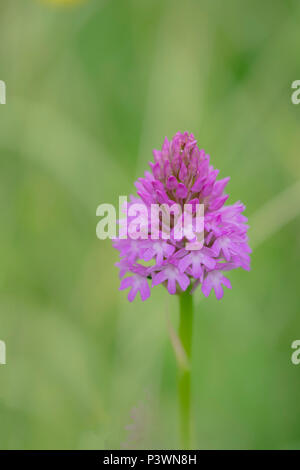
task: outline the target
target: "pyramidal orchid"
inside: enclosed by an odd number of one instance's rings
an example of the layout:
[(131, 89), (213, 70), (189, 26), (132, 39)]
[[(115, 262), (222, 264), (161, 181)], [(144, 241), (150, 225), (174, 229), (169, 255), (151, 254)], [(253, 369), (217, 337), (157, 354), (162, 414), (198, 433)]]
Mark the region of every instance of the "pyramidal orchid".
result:
[[(229, 195), (224, 193), (229, 177), (217, 180), (218, 172), (210, 163), (210, 157), (204, 150), (200, 150), (193, 135), (186, 132), (176, 134), (170, 142), (166, 137), (161, 150), (153, 150), (154, 161), (149, 163), (151, 171), (146, 171), (143, 177), (136, 181), (137, 196), (132, 196), (123, 209), (126, 215), (126, 224), (120, 219), (120, 236), (112, 243), (120, 253), (121, 260), (116, 264), (120, 268), (121, 290), (129, 288), (128, 300), (133, 301), (138, 293), (143, 301), (150, 297), (151, 289), (163, 284), (171, 295), (179, 294), (180, 304), (180, 315), (179, 336), (185, 355), (190, 359), (191, 347), (193, 303), (191, 294), (199, 287), (206, 298), (213, 290), (218, 301), (224, 296), (224, 287), (231, 289), (231, 282), (226, 276), (227, 272), (240, 267), (246, 270), (250, 270), (250, 263), (246, 219), (243, 213), (245, 206), (240, 202), (230, 205), (225, 205)], [(182, 445), (188, 448), (190, 444), (190, 373), (188, 367), (180, 372), (179, 386)], [(169, 221), (170, 225), (167, 238), (162, 216), (155, 227), (149, 223), (153, 213), (152, 206), (164, 209), (175, 208)], [(178, 222), (182, 222), (186, 215), (181, 212), (188, 204), (190, 208), (189, 221), (182, 230), (177, 230)], [(197, 204), (203, 207), (201, 233), (196, 228), (197, 218), (201, 219), (196, 208)], [(137, 219), (134, 207), (138, 203), (146, 209)], [(178, 207), (180, 212), (175, 214)]]
[[(149, 232), (147, 238), (131, 238), (128, 231), (128, 237), (114, 240), (114, 247), (120, 252), (121, 258), (120, 266), (121, 289), (131, 288), (128, 298), (131, 302), (139, 291), (142, 300), (146, 300), (150, 295), (151, 291), (148, 284), (152, 281), (151, 289), (160, 284), (165, 284), (170, 294), (180, 293), (193, 285), (193, 291), (199, 284), (204, 295), (208, 297), (213, 289), (218, 300), (223, 297), (223, 286), (231, 288), (230, 282), (225, 276), (225, 272), (240, 267), (249, 270), (249, 247), (247, 241), (247, 219), (242, 213), (245, 208), (240, 202), (225, 206), (228, 196), (223, 192), (230, 178), (217, 180), (218, 171), (210, 164), (210, 156), (198, 148), (194, 135), (177, 133), (171, 141), (166, 138), (160, 151), (154, 150), (154, 162), (150, 162), (151, 172), (146, 172), (144, 177), (137, 180), (136, 185), (138, 198), (133, 196), (125, 209), (130, 215), (130, 207), (138, 202), (143, 204), (150, 210), (153, 204), (166, 204), (171, 206), (176, 203), (183, 207), (186, 204), (204, 204), (204, 243), (200, 250), (190, 250), (186, 247), (187, 235), (183, 231), (181, 240), (171, 238), (166, 241), (161, 237), (153, 240)], [(152, 260), (154, 264), (150, 267), (145, 264)]]

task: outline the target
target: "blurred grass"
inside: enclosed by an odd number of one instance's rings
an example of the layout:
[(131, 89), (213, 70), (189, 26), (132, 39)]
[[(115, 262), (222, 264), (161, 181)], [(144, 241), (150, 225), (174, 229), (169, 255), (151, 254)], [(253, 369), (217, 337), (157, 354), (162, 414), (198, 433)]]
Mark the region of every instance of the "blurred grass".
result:
[[(176, 370), (166, 326), (166, 293), (155, 288), (149, 302), (128, 304), (124, 292), (118, 292), (117, 257), (109, 241), (97, 241), (95, 234), (97, 205), (102, 202), (116, 203), (119, 194), (132, 193), (134, 177), (146, 169), (153, 147), (159, 147), (165, 135), (171, 136), (180, 129), (193, 132), (223, 176), (231, 175), (230, 202), (241, 199), (246, 205), (254, 240), (267, 231), (269, 237), (255, 247), (251, 272), (232, 272), (232, 288), (219, 303), (213, 298), (204, 301), (198, 292), (194, 345), (194, 374), (195, 446), (199, 448), (300, 448), (299, 370), (290, 363), (291, 342), (300, 336), (299, 299), (299, 217), (274, 233), (255, 223), (257, 210), (299, 180), (300, 108), (290, 104), (290, 84), (299, 77), (298, 53), (300, 9), (297, 0), (279, 1), (175, 1), (96, 0), (68, 8), (58, 8), (32, 0), (1, 0), (0, 37), (1, 77), (7, 84), (7, 106), (0, 106), (0, 198), (2, 221), (0, 233), (0, 338), (7, 343), (7, 366), (0, 366), (0, 448), (118, 448), (129, 438), (125, 426), (131, 422), (131, 409), (144, 403), (152, 419), (143, 418), (139, 447), (173, 448), (177, 446)], [(172, 322), (177, 323), (176, 298), (169, 299)], [(299, 208), (299, 196), (288, 202)]]

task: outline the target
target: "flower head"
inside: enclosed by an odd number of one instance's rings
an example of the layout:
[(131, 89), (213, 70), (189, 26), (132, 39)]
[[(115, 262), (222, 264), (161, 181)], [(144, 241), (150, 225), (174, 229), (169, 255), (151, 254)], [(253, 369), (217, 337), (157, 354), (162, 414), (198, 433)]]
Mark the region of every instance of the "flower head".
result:
[[(144, 178), (139, 178), (135, 184), (138, 197), (132, 197), (124, 209), (128, 219), (126, 225), (120, 222), (122, 235), (113, 242), (115, 248), (120, 252), (121, 260), (117, 265), (120, 269), (121, 285), (120, 289), (131, 288), (128, 298), (131, 302), (139, 291), (143, 301), (150, 296), (149, 282), (154, 286), (164, 284), (171, 295), (186, 290), (190, 285), (194, 289), (200, 284), (205, 297), (209, 295), (213, 289), (218, 300), (223, 296), (223, 286), (231, 288), (230, 281), (224, 276), (224, 272), (240, 267), (249, 271), (250, 263), (246, 219), (242, 213), (245, 208), (240, 202), (225, 206), (228, 196), (223, 192), (230, 178), (217, 180), (218, 172), (210, 163), (210, 157), (204, 151), (199, 149), (193, 135), (186, 132), (176, 134), (170, 142), (166, 137), (161, 150), (153, 150), (154, 162), (150, 162), (151, 172), (145, 172)], [(147, 225), (151, 218), (151, 209), (153, 205), (163, 212), (168, 208), (174, 209), (169, 220), (169, 232), (166, 238), (165, 218), (160, 217), (154, 231), (153, 224)], [(200, 242), (196, 225), (199, 215), (195, 209), (198, 204), (202, 204), (204, 215), (202, 238)], [(191, 208), (188, 222), (184, 224), (184, 229), (178, 234), (177, 227), (187, 216), (180, 211), (188, 204)], [(145, 208), (144, 214), (135, 220), (134, 205), (138, 202)], [(141, 237), (133, 237), (132, 233), (138, 225)]]

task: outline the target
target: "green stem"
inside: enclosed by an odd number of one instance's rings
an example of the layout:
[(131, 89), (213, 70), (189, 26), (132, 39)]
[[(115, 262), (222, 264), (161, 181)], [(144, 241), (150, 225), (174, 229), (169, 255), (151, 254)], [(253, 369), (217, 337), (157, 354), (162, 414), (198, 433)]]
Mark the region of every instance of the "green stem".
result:
[(186, 366), (179, 366), (179, 384), (178, 382), (179, 398), (180, 426), (181, 445), (183, 449), (189, 449), (191, 445), (191, 372), (190, 367), (191, 361), (192, 339), (193, 317), (193, 296), (187, 291), (179, 295), (180, 305), (180, 312), (179, 335), (186, 357)]

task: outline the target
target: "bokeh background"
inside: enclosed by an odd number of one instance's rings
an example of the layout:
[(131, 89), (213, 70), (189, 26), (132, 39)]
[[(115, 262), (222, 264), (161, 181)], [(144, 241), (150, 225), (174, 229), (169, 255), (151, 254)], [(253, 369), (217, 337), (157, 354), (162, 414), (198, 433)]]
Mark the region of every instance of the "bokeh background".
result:
[(300, 77), (299, 55), (300, 33), (300, 5), (298, 0), (226, 0), (190, 0), (183, 2), (168, 0), (87, 0), (82, 2), (34, 0), (1, 0), (0, 31), (0, 78), (7, 84), (7, 104), (0, 106), (0, 338), (7, 343), (7, 365), (0, 367), (0, 445), (1, 449), (178, 448), (176, 381), (176, 366), (169, 337), (171, 325), (177, 329), (177, 300), (158, 287), (147, 302), (127, 303), (125, 292), (118, 292), (117, 254), (109, 242), (96, 239), (96, 207), (103, 202), (116, 203), (119, 196), (134, 192), (133, 180), (145, 170), (153, 149), (161, 146), (164, 137), (186, 130), (194, 133), (201, 147), (205, 148), (222, 177), (230, 175), (230, 203), (240, 199), (247, 205), (253, 251), (251, 272), (237, 271), (230, 274), (233, 287), (219, 303), (213, 296), (204, 301), (200, 291), (195, 296), (196, 308), (193, 353), (194, 448), (300, 448), (300, 366), (291, 364), (291, 341), (300, 338), (299, 286), (300, 132), (300, 106), (291, 105), (291, 83)]

